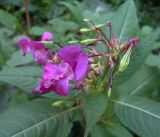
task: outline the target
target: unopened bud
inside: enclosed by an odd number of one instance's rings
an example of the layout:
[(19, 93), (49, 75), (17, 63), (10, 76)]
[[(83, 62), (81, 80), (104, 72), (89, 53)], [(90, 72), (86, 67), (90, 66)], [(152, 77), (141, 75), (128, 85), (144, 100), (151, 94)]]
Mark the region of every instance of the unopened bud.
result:
[(82, 44), (89, 44), (94, 42), (98, 39), (86, 39), (79, 42)]
[(96, 28), (101, 28), (107, 25), (105, 24), (99, 24), (94, 27)]
[(68, 44), (75, 44), (80, 42), (77, 40), (73, 41), (69, 41)]
[(91, 21), (89, 19), (85, 18), (84, 17), (83, 21), (87, 22)]
[(108, 94), (108, 98), (111, 96), (112, 90), (113, 89), (109, 88), (107, 94)]
[(127, 51), (123, 57), (120, 62), (119, 71), (122, 72), (128, 67), (130, 59), (131, 51), (131, 49), (132, 51), (131, 46)]
[(94, 29), (87, 28), (83, 28), (79, 30), (81, 31), (79, 32), (89, 32), (93, 30)]
[(58, 107), (59, 106), (63, 104), (64, 103), (66, 103), (62, 100), (58, 101), (57, 101), (52, 104), (52, 106)]

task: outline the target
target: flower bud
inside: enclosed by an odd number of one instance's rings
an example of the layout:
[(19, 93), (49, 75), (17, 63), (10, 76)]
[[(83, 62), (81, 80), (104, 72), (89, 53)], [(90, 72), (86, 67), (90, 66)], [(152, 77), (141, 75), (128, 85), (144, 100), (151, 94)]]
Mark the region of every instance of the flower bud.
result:
[(132, 48), (130, 47), (127, 51), (123, 57), (120, 62), (119, 71), (122, 72), (128, 67), (130, 59), (131, 52)]
[(52, 104), (52, 106), (58, 107), (59, 106), (65, 103), (63, 100), (59, 100), (61, 101), (57, 101)]
[(68, 44), (75, 44), (80, 42), (77, 40), (73, 40), (75, 41), (69, 41)]
[(94, 42), (98, 39), (87, 39), (80, 41), (80, 44), (89, 44)]
[(108, 94), (108, 98), (111, 96), (112, 90), (113, 89), (109, 88), (107, 94)]
[(79, 32), (89, 32), (93, 30), (94, 29), (87, 28), (83, 28), (79, 30), (81, 31)]
[(89, 19), (85, 18), (84, 17), (83, 21), (87, 22), (91, 21)]

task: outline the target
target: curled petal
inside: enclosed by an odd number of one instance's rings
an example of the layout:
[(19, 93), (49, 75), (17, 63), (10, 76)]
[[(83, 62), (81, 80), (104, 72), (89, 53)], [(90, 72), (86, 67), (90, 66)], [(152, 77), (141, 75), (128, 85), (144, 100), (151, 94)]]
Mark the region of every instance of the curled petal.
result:
[(44, 32), (42, 36), (41, 41), (48, 41), (53, 39), (52, 33), (48, 32)]

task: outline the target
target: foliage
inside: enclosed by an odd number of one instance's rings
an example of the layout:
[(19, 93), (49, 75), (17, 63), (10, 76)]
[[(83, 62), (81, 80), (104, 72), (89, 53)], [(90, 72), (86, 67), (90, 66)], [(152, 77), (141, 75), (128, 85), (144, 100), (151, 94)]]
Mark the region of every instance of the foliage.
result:
[[(153, 17), (143, 20), (145, 12), (149, 17), (150, 13), (146, 10), (142, 11), (139, 7), (145, 7), (144, 2), (139, 2), (131, 0), (117, 2), (113, 0), (100, 1), (92, 0), (82, 2), (70, 0), (66, 1), (50, 0), (30, 1), (29, 5), (30, 21), (31, 27), (27, 22), (25, 16), (26, 10), (22, 1), (16, 0), (3, 0), (0, 4), (1, 9), (0, 12), (0, 73), (0, 137), (21, 137), (25, 136), (34, 137), (83, 137), (131, 137), (135, 136), (146, 137), (159, 137), (160, 112), (159, 108), (160, 94), (160, 62), (159, 58), (160, 52), (160, 30), (156, 22), (152, 20)], [(121, 44), (131, 37), (138, 37), (140, 40), (136, 48), (132, 52), (130, 62), (126, 70), (122, 72), (116, 72), (113, 79), (112, 95), (108, 98), (106, 88), (108, 81), (107, 77), (98, 76), (91, 87), (85, 92), (75, 90), (71, 87), (70, 94), (66, 97), (60, 97), (52, 93), (44, 95), (32, 94), (31, 92), (39, 83), (43, 72), (42, 67), (34, 63), (32, 55), (28, 54), (24, 57), (16, 45), (17, 41), (24, 36), (29, 36), (35, 39), (40, 39), (41, 34), (46, 31), (50, 31), (53, 35), (55, 41), (61, 41), (63, 45), (68, 45), (68, 41), (80, 39), (89, 39), (95, 36), (93, 33), (80, 34), (79, 29), (90, 26), (82, 20), (87, 17), (96, 24), (101, 24), (110, 21), (116, 36)], [(60, 50), (57, 45), (51, 46), (46, 44), (47, 47), (56, 51)], [(107, 28), (104, 33), (109, 37), (109, 31)], [(104, 82), (103, 89), (100, 88), (103, 81)], [(103, 50), (100, 43), (99, 50)], [(154, 2), (149, 4), (154, 6)]]

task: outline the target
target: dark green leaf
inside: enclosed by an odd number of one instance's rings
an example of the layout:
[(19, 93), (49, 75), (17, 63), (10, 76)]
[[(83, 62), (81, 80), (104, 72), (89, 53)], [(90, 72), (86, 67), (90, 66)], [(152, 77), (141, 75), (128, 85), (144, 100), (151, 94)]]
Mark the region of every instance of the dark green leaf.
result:
[(105, 112), (107, 105), (107, 96), (103, 94), (97, 93), (99, 94), (88, 94), (90, 95), (86, 97), (84, 104), (85, 106), (84, 105), (84, 110), (83, 110), (86, 121), (86, 126), (85, 137), (87, 137), (88, 134), (92, 128), (100, 118), (103, 113)]
[(3, 10), (0, 10), (0, 23), (9, 28), (14, 29), (15, 29), (18, 21), (16, 17), (9, 13)]
[(131, 130), (137, 134), (142, 137), (159, 137), (160, 133), (159, 126), (160, 128), (160, 103), (155, 102), (141, 97), (128, 96), (119, 100), (114, 100), (115, 104), (116, 104), (115, 107), (116, 114), (119, 118), (121, 122)]
[(21, 67), (17, 68), (7, 68), (1, 71), (0, 72), (0, 81), (1, 81), (11, 84), (27, 91), (30, 91), (34, 89), (39, 82), (41, 77), (42, 71), (43, 70), (38, 67)]
[(20, 50), (14, 53), (13, 54), (9, 60), (7, 61), (7, 65), (11, 67), (14, 67), (27, 64), (32, 62), (33, 60), (33, 58), (31, 54), (28, 54), (25, 56), (22, 55), (22, 51)]
[(0, 136), (3, 137), (21, 137), (25, 136), (30, 137), (57, 137), (67, 137), (71, 129), (72, 125), (72, 124), (69, 120), (70, 114), (66, 113), (62, 113), (59, 109), (55, 108), (51, 105), (53, 101), (46, 99), (39, 99), (25, 104), (14, 107), (5, 112), (0, 115)]

